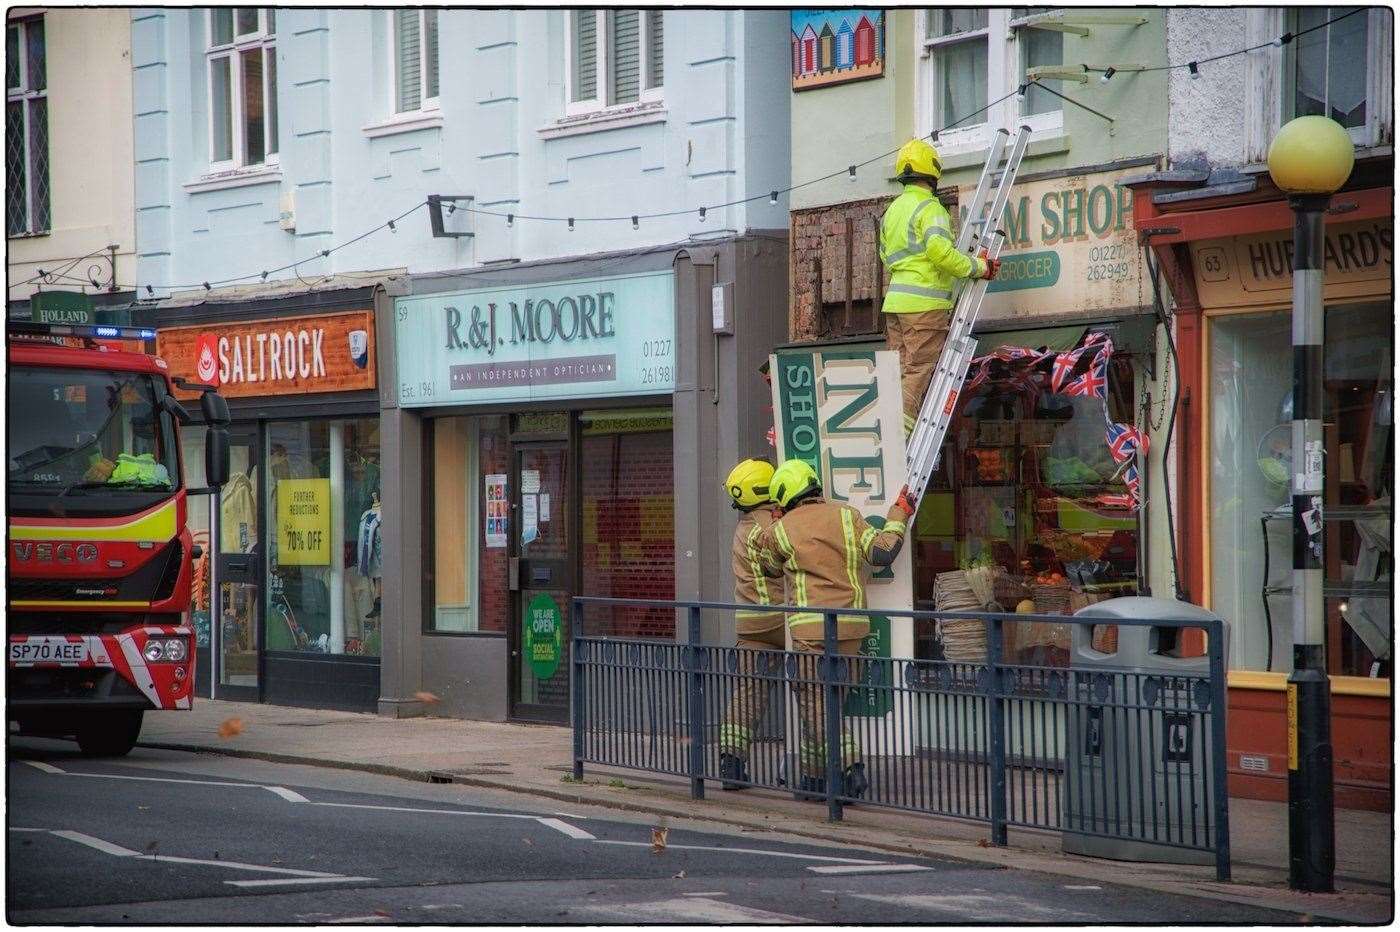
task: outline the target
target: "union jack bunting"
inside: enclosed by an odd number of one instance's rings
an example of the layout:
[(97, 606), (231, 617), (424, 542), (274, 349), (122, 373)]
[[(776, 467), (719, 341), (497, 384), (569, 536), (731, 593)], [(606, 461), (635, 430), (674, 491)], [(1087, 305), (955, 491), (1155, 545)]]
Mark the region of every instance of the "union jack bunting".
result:
[(1128, 508), (1135, 507), (1137, 503), (1133, 496), (1129, 494), (1102, 494), (1096, 497), (1096, 503), (1109, 507)]
[(1100, 351), (1096, 357), (1088, 372), (1078, 377), (1066, 387), (1063, 393), (1068, 396), (1107, 398), (1107, 371), (1109, 356), (1108, 352)]
[(1106, 435), (1109, 451), (1115, 462), (1121, 463), (1127, 461), (1140, 452), (1145, 453), (1148, 447), (1148, 438), (1132, 425), (1109, 422)]
[(1135, 466), (1130, 466), (1124, 474), (1124, 482), (1135, 502), (1140, 500), (1140, 479), (1138, 471)]
[(1084, 352), (1087, 347), (1082, 347), (1073, 351), (1060, 353), (1056, 355), (1052, 368), (1050, 388), (1053, 393), (1061, 392)]

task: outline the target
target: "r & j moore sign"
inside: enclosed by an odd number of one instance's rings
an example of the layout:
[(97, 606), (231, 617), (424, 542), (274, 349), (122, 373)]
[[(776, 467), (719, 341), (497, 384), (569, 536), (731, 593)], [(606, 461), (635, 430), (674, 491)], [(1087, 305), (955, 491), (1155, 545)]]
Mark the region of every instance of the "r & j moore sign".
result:
[(396, 354), (400, 404), (407, 407), (453, 404), (548, 400), (564, 398), (668, 394), (674, 390), (676, 374), (674, 275), (663, 272), (404, 297), (395, 300)]

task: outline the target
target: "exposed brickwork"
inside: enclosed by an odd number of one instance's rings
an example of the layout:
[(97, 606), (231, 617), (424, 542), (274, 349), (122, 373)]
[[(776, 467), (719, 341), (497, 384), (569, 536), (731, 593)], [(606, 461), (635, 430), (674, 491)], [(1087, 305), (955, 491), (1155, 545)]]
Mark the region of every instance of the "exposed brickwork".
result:
[[(790, 270), (791, 292), (789, 315), (790, 338), (795, 341), (814, 340), (841, 333), (844, 321), (846, 294), (846, 219), (852, 220), (852, 244), (851, 297), (856, 306), (852, 315), (855, 323), (850, 332), (869, 331), (872, 322), (871, 302), (879, 299), (878, 260), (875, 227), (892, 198), (881, 197), (791, 212), (790, 218)], [(819, 257), (822, 283), (821, 297), (826, 313), (818, 306), (816, 280)]]
[[(506, 632), (510, 613), (510, 592), (508, 586), (508, 549), (504, 547), (485, 547), (483, 521), (471, 533), (483, 535), (478, 552), (480, 577), (478, 626), (481, 631)], [(494, 474), (510, 474), (510, 448), (506, 416), (482, 418), (479, 436), (479, 474), (477, 478), (478, 513), (484, 515), (486, 511), (484, 476)], [(508, 530), (516, 532), (512, 525)]]

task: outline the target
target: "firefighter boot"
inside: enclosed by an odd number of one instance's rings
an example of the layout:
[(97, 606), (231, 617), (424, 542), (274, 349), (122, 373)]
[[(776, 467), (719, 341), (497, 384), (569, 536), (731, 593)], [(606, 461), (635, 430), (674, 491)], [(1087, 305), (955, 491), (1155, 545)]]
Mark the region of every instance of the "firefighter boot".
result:
[(733, 754), (725, 753), (720, 755), (720, 775), (723, 782), (721, 786), (723, 790), (739, 790), (746, 789), (749, 779), (743, 759)]
[(797, 792), (793, 794), (795, 799), (800, 801), (821, 802), (826, 798), (826, 782), (824, 778), (804, 775), (800, 779)]
[(857, 762), (848, 766), (843, 773), (843, 795), (851, 799), (858, 799), (863, 797), (868, 788), (869, 784), (863, 763)]

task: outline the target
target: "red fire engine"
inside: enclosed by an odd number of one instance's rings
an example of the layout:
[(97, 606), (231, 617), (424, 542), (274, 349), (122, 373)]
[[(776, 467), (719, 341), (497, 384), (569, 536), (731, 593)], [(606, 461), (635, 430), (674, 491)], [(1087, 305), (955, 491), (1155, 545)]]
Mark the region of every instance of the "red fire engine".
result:
[[(136, 742), (145, 710), (191, 709), (195, 682), (195, 641), (190, 619), (192, 567), (199, 554), (187, 525), (188, 499), (177, 431), (191, 416), (175, 398), (163, 359), (124, 348), (155, 337), (154, 331), (127, 327), (8, 324), (7, 425), (7, 716), (25, 734), (76, 738), (84, 754), (124, 755)], [(181, 384), (201, 391), (201, 410), (208, 428), (204, 453), (207, 481), (216, 488), (226, 480), (228, 469), (227, 405), (211, 388)]]

